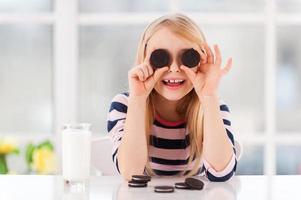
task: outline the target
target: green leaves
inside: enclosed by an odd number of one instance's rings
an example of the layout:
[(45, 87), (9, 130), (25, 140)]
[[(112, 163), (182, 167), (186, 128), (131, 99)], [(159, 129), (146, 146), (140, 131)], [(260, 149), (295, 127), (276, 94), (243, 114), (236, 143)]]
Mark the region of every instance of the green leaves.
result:
[(36, 147), (31, 143), (30, 143), (26, 146), (25, 159), (26, 161), (28, 166), (30, 166), (30, 165), (32, 162), (32, 156), (34, 151)]
[(25, 159), (27, 163), (28, 167), (30, 167), (30, 166), (33, 161), (33, 155), (34, 151), (39, 149), (46, 148), (52, 151), (54, 150), (54, 147), (50, 140), (46, 140), (41, 143), (35, 146), (34, 144), (30, 143), (26, 146)]
[(0, 174), (7, 174), (8, 173), (8, 169), (6, 160), (6, 156), (4, 155), (0, 155)]

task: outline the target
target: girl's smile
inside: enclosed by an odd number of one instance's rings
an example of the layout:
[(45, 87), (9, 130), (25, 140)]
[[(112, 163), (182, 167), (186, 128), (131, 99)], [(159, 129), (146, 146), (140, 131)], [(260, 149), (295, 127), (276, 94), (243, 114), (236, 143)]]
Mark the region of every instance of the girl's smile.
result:
[(177, 77), (179, 78), (175, 77), (170, 77), (172, 78), (164, 78), (162, 81), (163, 85), (168, 89), (172, 90), (176, 90), (180, 88), (185, 85), (186, 80), (183, 78)]

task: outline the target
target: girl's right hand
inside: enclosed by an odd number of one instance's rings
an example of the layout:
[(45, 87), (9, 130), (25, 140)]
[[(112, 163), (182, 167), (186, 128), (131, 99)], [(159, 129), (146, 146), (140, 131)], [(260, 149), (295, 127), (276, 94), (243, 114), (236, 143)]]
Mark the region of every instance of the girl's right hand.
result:
[(129, 85), (129, 92), (131, 96), (138, 96), (147, 98), (157, 82), (163, 74), (165, 72), (168, 70), (168, 67), (159, 68), (154, 71), (152, 67), (146, 62), (132, 68), (128, 73)]

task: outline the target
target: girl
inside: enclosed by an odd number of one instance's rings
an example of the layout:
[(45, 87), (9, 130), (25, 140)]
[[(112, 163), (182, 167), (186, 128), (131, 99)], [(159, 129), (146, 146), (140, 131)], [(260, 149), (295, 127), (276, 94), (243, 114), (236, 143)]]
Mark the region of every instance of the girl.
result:
[(130, 180), (132, 175), (141, 174), (164, 176), (180, 175), (186, 177), (204, 174), (211, 181), (225, 181), (232, 177), (235, 172), (237, 163), (235, 144), (229, 116), (229, 107), (218, 98), (218, 88), (221, 78), (229, 72), (232, 64), (232, 59), (228, 59), (225, 67), (221, 68), (222, 61), (220, 51), (217, 45), (214, 46), (214, 54), (208, 45), (203, 34), (196, 24), (186, 16), (181, 14), (173, 14), (158, 18), (149, 25), (144, 32), (139, 43), (136, 61), (136, 66), (128, 71), (129, 92), (118, 94), (113, 98), (109, 112), (107, 125), (108, 131), (113, 141), (113, 159), (118, 171), (126, 180)]

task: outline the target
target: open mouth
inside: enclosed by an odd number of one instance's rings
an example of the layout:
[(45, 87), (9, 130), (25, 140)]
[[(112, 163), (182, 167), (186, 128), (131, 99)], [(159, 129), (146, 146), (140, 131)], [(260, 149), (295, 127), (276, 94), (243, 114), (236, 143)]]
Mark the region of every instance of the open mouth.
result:
[(164, 79), (166, 80), (162, 80), (162, 83), (167, 86), (169, 87), (167, 88), (171, 88), (175, 89), (178, 88), (184, 84), (185, 82), (185, 80), (183, 79), (178, 79), (174, 80), (168, 79)]

